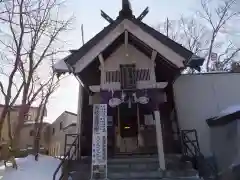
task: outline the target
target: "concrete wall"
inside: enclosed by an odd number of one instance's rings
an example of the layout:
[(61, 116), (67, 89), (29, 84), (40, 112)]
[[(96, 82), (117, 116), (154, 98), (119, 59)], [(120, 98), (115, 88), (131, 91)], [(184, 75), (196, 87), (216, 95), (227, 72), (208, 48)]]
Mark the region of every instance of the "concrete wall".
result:
[(200, 145), (201, 150), (206, 156), (211, 155), (210, 144), (210, 133), (209, 128), (205, 120), (213, 116), (216, 116), (220, 111), (225, 109), (230, 106), (240, 104), (240, 73), (218, 73), (216, 74), (206, 74), (184, 75), (180, 76), (175, 82), (173, 86), (174, 88), (174, 96), (180, 129), (196, 129), (198, 133)]

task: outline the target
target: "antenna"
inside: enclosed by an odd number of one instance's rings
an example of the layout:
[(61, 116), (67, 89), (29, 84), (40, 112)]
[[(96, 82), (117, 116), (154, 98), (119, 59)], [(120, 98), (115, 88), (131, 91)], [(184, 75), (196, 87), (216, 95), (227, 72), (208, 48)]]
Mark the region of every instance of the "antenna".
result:
[(110, 24), (114, 22), (114, 20), (103, 11), (101, 9), (101, 16), (110, 23)]
[(167, 17), (167, 37), (169, 37), (169, 19)]
[(82, 41), (82, 45), (86, 44), (85, 43), (84, 38), (84, 32), (83, 23), (81, 26), (81, 31)]
[(146, 7), (144, 11), (141, 13), (137, 19), (138, 20), (142, 21), (145, 16), (149, 13), (149, 7)]

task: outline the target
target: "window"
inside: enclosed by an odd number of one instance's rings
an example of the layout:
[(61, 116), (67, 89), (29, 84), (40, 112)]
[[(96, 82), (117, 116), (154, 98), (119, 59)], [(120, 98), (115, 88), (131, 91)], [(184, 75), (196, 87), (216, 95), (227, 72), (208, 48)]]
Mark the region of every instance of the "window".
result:
[(30, 136), (34, 136), (34, 130), (31, 130), (29, 133)]
[(28, 149), (33, 149), (32, 145), (28, 145), (27, 144), (26, 149), (30, 150)]
[(63, 128), (63, 125), (61, 121), (60, 123), (60, 130), (64, 129)]
[(53, 128), (52, 131), (52, 135), (56, 134), (55, 133), (55, 128)]
[(26, 114), (25, 117), (25, 121), (31, 121), (32, 120), (32, 116), (30, 114)]
[(120, 65), (121, 82), (121, 85), (122, 89), (132, 89), (136, 88), (136, 73), (135, 64), (127, 64), (125, 65)]

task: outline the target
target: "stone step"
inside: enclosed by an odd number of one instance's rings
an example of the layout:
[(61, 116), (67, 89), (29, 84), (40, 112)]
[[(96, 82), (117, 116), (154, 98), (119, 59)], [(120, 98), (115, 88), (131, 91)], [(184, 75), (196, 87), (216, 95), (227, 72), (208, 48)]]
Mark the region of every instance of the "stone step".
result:
[[(185, 162), (181, 161), (181, 155), (167, 155), (165, 156), (167, 172), (166, 170), (163, 174), (160, 170), (159, 172), (159, 168), (158, 157), (155, 155), (143, 156), (123, 156), (115, 158), (108, 159), (108, 179), (125, 180), (129, 179), (134, 180), (138, 179), (145, 180), (152, 180), (165, 178), (166, 180), (185, 179), (194, 180), (198, 180), (196, 177), (197, 171), (192, 168), (192, 164), (189, 162)], [(71, 162), (71, 171), (76, 171), (72, 174), (73, 176), (73, 180), (79, 180), (80, 176), (82, 180), (86, 180), (90, 178), (91, 170), (91, 159), (87, 158), (84, 162)]]
[(86, 173), (75, 171), (74, 171), (70, 173), (70, 175), (72, 178), (72, 180), (87, 180), (91, 179), (91, 174), (90, 173)]
[[(200, 178), (196, 177), (181, 177), (177, 178), (163, 178), (160, 180), (202, 180)], [(146, 179), (142, 178), (140, 179), (143, 180), (159, 180), (159, 178), (144, 178)], [(130, 179), (112, 179), (115, 180), (128, 180)], [(138, 179), (133, 179), (131, 178), (130, 180), (140, 180)]]
[[(165, 177), (169, 178), (186, 177), (193, 177), (197, 176), (198, 172), (196, 170), (192, 170), (174, 171), (168, 170), (163, 173), (163, 172), (156, 170), (145, 170), (137, 171), (139, 170), (119, 171), (112, 171), (108, 170), (108, 173), (109, 177), (114, 178), (156, 178), (161, 178)], [(138, 177), (135, 177), (136, 176)]]
[[(144, 162), (142, 161), (149, 162), (154, 162), (158, 161), (158, 155), (135, 155), (131, 156), (119, 155), (121, 156), (116, 156), (112, 158), (110, 158), (109, 157), (108, 162), (113, 163), (130, 162)], [(168, 154), (166, 155), (165, 156), (165, 160), (168, 162), (177, 162), (181, 161), (181, 159), (182, 155), (180, 154)]]
[(148, 179), (157, 178), (155, 179), (161, 178), (163, 177), (163, 173), (159, 171), (132, 171), (128, 172), (108, 172), (108, 178), (111, 179), (130, 179), (134, 178), (135, 179)]
[[(180, 179), (185, 180), (199, 180), (199, 178), (197, 176), (196, 172), (190, 171), (183, 172), (169, 171), (163, 172), (165, 173), (158, 171), (141, 171), (121, 172), (109, 172), (108, 170), (108, 178), (112, 180), (116, 179), (117, 180), (132, 179), (130, 180), (140, 179), (144, 180), (151, 179), (158, 179), (175, 180)], [(73, 179), (74, 180), (89, 180), (91, 176), (91, 173), (89, 172), (72, 171), (70, 173)]]
[(155, 163), (140, 163), (124, 164), (125, 163), (119, 164), (108, 164), (108, 170), (111, 171), (121, 171), (138, 170), (158, 170), (159, 168), (159, 163), (157, 162), (153, 162)]
[(156, 154), (133, 154), (135, 155), (129, 154), (119, 154), (121, 155), (116, 155), (112, 158), (138, 158), (151, 157), (158, 158), (158, 155)]
[[(108, 167), (111, 168), (127, 169), (130, 168), (137, 169), (141, 169), (146, 168), (155, 169), (155, 167), (159, 167), (159, 163), (157, 158), (148, 158), (144, 157), (146, 158), (127, 158), (109, 159), (108, 162)], [(176, 170), (192, 169), (192, 163), (190, 162), (184, 162), (179, 159), (172, 159), (166, 158), (166, 167), (167, 169)]]
[(165, 173), (164, 177), (173, 178), (182, 177), (186, 177), (184, 178), (189, 177), (195, 177), (199, 174), (198, 173), (196, 170), (192, 169), (187, 169), (189, 170), (176, 170), (178, 171), (174, 170), (169, 170), (165, 171)]
[(136, 157), (132, 158), (118, 158), (108, 159), (108, 164), (121, 164), (125, 163), (123, 164), (138, 163), (151, 163), (158, 162), (158, 158), (152, 157), (142, 157), (136, 158), (138, 157), (134, 158)]

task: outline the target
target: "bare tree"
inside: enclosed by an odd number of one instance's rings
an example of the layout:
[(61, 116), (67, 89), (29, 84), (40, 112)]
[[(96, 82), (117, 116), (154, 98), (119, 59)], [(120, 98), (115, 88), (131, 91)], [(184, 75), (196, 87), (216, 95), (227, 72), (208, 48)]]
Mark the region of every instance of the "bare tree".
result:
[(60, 81), (64, 78), (56, 78), (55, 74), (53, 73), (49, 83), (46, 87), (42, 89), (41, 93), (41, 97), (37, 114), (35, 121), (35, 125), (34, 130), (35, 134), (34, 139), (34, 145), (35, 159), (37, 162), (39, 152), (41, 136), (43, 125), (43, 120), (47, 104), (51, 95), (56, 91), (59, 86)]
[(198, 22), (196, 18), (182, 16), (180, 19), (176, 20), (168, 20), (168, 19), (163, 23), (159, 25), (157, 29), (162, 33), (169, 37), (171, 39), (177, 42), (194, 53), (197, 54), (204, 52), (206, 49), (206, 44), (207, 46), (209, 42), (208, 39), (208, 29), (204, 26), (199, 23)]
[[(19, 62), (19, 58), (17, 55), (16, 58), (12, 61), (14, 61), (13, 67), (10, 72), (10, 74), (6, 74), (1, 70), (0, 74), (8, 78), (4, 84), (1, 80), (0, 83), (0, 88), (1, 94), (4, 98), (4, 106), (2, 112), (0, 116), (0, 140), (1, 138), (1, 132), (3, 125), (4, 122), (7, 115), (8, 114), (10, 113), (11, 108), (15, 103), (19, 96), (22, 91), (23, 87), (23, 83), (20, 83), (20, 87), (18, 87), (14, 79), (15, 75), (17, 72), (17, 67)], [(12, 92), (15, 87), (15, 94)], [(17, 50), (19, 46), (19, 49), (21, 45), (18, 45), (17, 48)], [(6, 89), (4, 87), (5, 85)], [(8, 117), (9, 118), (10, 114)], [(5, 79), (4, 77), (3, 79)]]
[(209, 71), (230, 71), (232, 70), (232, 66), (235, 62), (239, 62), (239, 60), (234, 58), (238, 58), (238, 54), (240, 51), (240, 47), (235, 46), (230, 40), (229, 43), (223, 52), (221, 52), (218, 56), (216, 61), (212, 62), (212, 66), (209, 67)]
[[(24, 123), (24, 120), (27, 115), (31, 105), (38, 97), (38, 96), (42, 91), (51, 81), (51, 70), (48, 70), (50, 65), (50, 57), (59, 53), (62, 52), (58, 46), (61, 42), (59, 37), (62, 33), (67, 31), (72, 20), (72, 18), (67, 19), (60, 16), (59, 10), (61, 5), (57, 0), (13, 0), (4, 2), (4, 7), (5, 15), (2, 19), (3, 23), (9, 28), (8, 35), (11, 39), (13, 43), (7, 43), (2, 40), (2, 45), (9, 50), (10, 57), (16, 57), (16, 59), (13, 68), (13, 77), (17, 71), (20, 75), (22, 84), (21, 100), (18, 117), (18, 123), (14, 131), (14, 142), (15, 146), (18, 146), (18, 140), (20, 136), (20, 131)], [(11, 81), (10, 83), (12, 87)]]
[[(186, 17), (182, 16), (180, 19), (176, 20), (170, 20), (168, 19), (163, 23), (158, 26), (157, 29), (158, 30), (162, 33), (191, 51), (195, 54), (196, 54), (202, 57), (206, 57), (207, 52), (209, 43), (209, 37), (208, 28), (198, 22), (197, 18), (193, 17)], [(192, 69), (187, 69), (186, 73), (191, 73), (196, 72)]]
[[(166, 35), (173, 40), (177, 42), (194, 53), (202, 57), (206, 58), (205, 66), (204, 71), (226, 71), (230, 69), (232, 63), (238, 56), (240, 45), (238, 45), (233, 41), (236, 37), (234, 32), (239, 32), (240, 28), (236, 29), (236, 27), (231, 25), (240, 18), (240, 14), (239, 3), (237, 0), (201, 0), (201, 6), (195, 15), (189, 18), (182, 17), (178, 20), (167, 20), (158, 28), (162, 33)], [(215, 62), (211, 62), (211, 56), (212, 52), (220, 54)], [(193, 72), (192, 70), (187, 72)]]
[[(217, 43), (217, 39), (220, 34), (226, 34), (226, 28), (231, 22), (232, 24), (234, 19), (240, 16), (240, 10), (237, 6), (237, 0), (223, 0), (216, 2), (217, 1), (214, 2), (210, 0), (201, 0), (201, 8), (198, 12), (199, 17), (201, 17), (208, 26), (210, 30), (211, 34), (210, 43), (208, 47), (208, 53), (206, 61), (206, 71), (210, 71), (211, 69), (210, 60), (211, 62), (211, 55), (213, 51), (213, 50)], [(229, 55), (228, 58), (225, 58), (227, 64), (231, 59), (231, 57), (235, 56), (239, 51), (237, 47), (235, 50), (230, 53), (233, 55)], [(228, 49), (224, 50), (224, 55), (229, 52), (229, 47), (226, 48)], [(216, 63), (219, 64), (219, 61)], [(221, 53), (221, 57), (223, 56)], [(227, 46), (229, 45), (224, 45)], [(224, 64), (226, 63), (221, 63)]]

